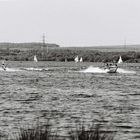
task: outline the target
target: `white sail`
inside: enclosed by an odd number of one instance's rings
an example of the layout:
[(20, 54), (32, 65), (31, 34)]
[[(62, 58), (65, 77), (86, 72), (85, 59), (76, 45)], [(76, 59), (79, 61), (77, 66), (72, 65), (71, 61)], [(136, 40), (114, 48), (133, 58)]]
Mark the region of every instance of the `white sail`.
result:
[(83, 62), (83, 58), (81, 56), (80, 61), (81, 62)]
[(34, 62), (38, 62), (36, 55), (34, 57)]
[(65, 62), (67, 62), (67, 58), (65, 58)]
[(74, 60), (75, 60), (76, 64), (79, 60), (79, 57), (77, 55)]
[(118, 63), (122, 63), (123, 62), (121, 56), (120, 57), (118, 61)]

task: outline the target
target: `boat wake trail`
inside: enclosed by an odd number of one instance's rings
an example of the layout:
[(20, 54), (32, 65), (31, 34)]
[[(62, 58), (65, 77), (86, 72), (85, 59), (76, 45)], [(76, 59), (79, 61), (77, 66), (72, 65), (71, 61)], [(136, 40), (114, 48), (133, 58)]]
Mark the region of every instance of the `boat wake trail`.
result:
[(6, 68), (6, 70), (5, 70), (2, 68), (0, 68), (0, 71), (12, 72), (23, 71), (17, 68)]
[(49, 69), (47, 68), (35, 68), (32, 67), (28, 68), (24, 68), (21, 70), (34, 71), (47, 71)]
[(117, 72), (120, 73), (133, 74), (137, 73), (135, 71), (131, 71), (120, 68), (118, 68)]
[[(107, 70), (103, 68), (90, 66), (86, 69), (85, 70), (81, 70), (80, 72), (89, 73), (107, 73)], [(117, 71), (117, 73), (132, 74), (135, 74), (137, 72), (133, 71), (129, 71), (121, 68), (118, 68)]]
[(35, 68), (31, 67), (29, 68), (6, 68), (6, 70), (5, 70), (2, 68), (0, 68), (0, 71), (12, 72), (25, 71), (47, 71), (49, 69), (47, 68)]
[(90, 66), (86, 69), (79, 72), (90, 73), (106, 73), (106, 71), (105, 70), (98, 67), (96, 67)]

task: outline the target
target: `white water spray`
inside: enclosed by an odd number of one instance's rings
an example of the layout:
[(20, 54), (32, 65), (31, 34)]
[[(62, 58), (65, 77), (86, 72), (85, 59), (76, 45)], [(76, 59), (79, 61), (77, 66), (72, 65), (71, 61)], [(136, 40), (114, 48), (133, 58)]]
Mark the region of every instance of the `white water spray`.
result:
[[(99, 67), (97, 67), (90, 66), (86, 69), (79, 72), (90, 73), (107, 73), (107, 70)], [(129, 71), (121, 68), (118, 68), (117, 73), (123, 73), (130, 74), (134, 74), (137, 72), (133, 71)]]

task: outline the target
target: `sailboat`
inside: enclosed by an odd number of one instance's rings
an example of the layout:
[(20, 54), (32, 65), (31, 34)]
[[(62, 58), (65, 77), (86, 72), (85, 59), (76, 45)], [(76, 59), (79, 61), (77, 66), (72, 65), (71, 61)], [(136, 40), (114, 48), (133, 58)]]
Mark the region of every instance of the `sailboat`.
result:
[(74, 60), (75, 60), (76, 63), (79, 62), (79, 57), (77, 55)]
[(83, 58), (81, 57), (79, 61), (82, 62), (83, 62)]
[(118, 64), (123, 63), (121, 56), (120, 57), (118, 61)]
[(36, 55), (34, 57), (34, 62), (38, 62)]
[(67, 62), (67, 58), (65, 58), (65, 62)]

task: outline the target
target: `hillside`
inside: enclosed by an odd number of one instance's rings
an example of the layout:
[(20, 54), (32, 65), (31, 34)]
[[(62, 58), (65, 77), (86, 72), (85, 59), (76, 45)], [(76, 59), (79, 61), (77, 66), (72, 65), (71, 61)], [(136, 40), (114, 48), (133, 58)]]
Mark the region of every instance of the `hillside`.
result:
[(45, 45), (41, 43), (37, 42), (25, 43), (7, 43), (3, 42), (5, 43), (0, 43), (0, 49), (18, 49), (22, 50), (35, 49), (40, 49), (42, 47), (46, 47), (53, 48), (58, 47), (60, 46), (56, 44), (46, 43)]

